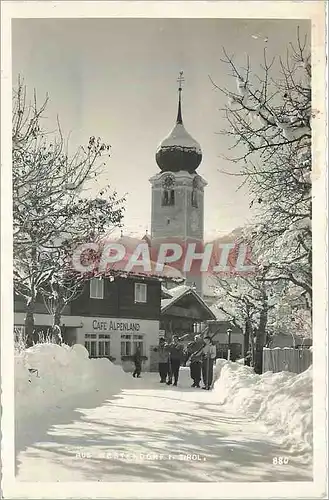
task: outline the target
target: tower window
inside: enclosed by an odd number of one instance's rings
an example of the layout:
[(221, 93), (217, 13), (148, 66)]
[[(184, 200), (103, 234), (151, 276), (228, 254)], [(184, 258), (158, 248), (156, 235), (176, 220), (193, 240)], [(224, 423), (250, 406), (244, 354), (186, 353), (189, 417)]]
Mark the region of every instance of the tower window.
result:
[(168, 191), (166, 190), (164, 190), (162, 196), (162, 206), (167, 206), (168, 204), (169, 197), (168, 195)]
[(197, 208), (198, 208), (197, 192), (193, 189), (192, 192), (191, 197), (191, 201), (192, 207)]
[(175, 203), (175, 191), (173, 190), (165, 190), (163, 191), (162, 202), (162, 206), (173, 206)]
[(170, 205), (174, 205), (175, 203), (175, 192), (176, 191), (172, 190), (170, 192)]

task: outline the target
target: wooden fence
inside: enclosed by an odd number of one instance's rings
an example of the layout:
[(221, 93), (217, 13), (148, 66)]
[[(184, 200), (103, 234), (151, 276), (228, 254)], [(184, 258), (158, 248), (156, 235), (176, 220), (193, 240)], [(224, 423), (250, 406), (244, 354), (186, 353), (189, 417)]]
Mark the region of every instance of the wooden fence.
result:
[(269, 371), (274, 372), (287, 371), (298, 374), (306, 370), (312, 363), (312, 350), (307, 348), (278, 348), (264, 348), (263, 353), (263, 373)]

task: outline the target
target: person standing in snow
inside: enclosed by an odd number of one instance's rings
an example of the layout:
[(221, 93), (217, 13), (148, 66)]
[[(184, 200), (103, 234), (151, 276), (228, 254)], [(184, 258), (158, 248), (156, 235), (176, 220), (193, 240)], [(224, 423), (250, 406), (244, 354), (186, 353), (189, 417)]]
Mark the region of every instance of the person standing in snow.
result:
[(216, 346), (212, 342), (210, 337), (206, 336), (204, 339), (205, 345), (202, 351), (202, 377), (204, 385), (203, 389), (210, 390), (213, 380), (213, 365), (216, 358)]
[(179, 343), (178, 336), (174, 335), (171, 342), (168, 346), (169, 356), (169, 371), (167, 385), (172, 385), (172, 379), (174, 378), (173, 386), (177, 386), (179, 376), (179, 372), (180, 366), (183, 360), (183, 346)]
[(166, 383), (166, 379), (169, 371), (169, 357), (168, 344), (166, 343), (164, 338), (160, 338), (158, 347), (154, 349), (158, 354), (158, 366), (160, 378), (160, 383)]
[(133, 356), (133, 360), (135, 365), (135, 369), (133, 373), (133, 377), (137, 376), (137, 378), (140, 378), (142, 362), (142, 357), (140, 347), (137, 347), (134, 355)]
[(204, 344), (201, 335), (195, 335), (194, 341), (187, 345), (187, 352), (188, 356), (187, 360), (190, 360), (190, 374), (193, 381), (192, 387), (200, 388), (201, 372), (202, 356)]

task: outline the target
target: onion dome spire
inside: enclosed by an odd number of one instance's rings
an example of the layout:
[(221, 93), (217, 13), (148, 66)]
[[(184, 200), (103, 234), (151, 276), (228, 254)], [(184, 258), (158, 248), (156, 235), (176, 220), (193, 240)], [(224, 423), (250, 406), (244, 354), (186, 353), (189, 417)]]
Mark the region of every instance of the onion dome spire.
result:
[(175, 126), (167, 138), (164, 139), (158, 148), (156, 154), (156, 160), (158, 165), (163, 172), (167, 171), (170, 172), (186, 171), (190, 173), (194, 173), (200, 164), (202, 159), (202, 154), (200, 146), (198, 142), (194, 140), (184, 127), (182, 117), (182, 106), (181, 102), (182, 86), (182, 82), (184, 81), (183, 72), (181, 71), (177, 80), (179, 84), (178, 93), (179, 93), (177, 118)]
[(176, 124), (184, 125), (183, 124), (182, 118), (181, 103), (182, 84), (183, 80), (184, 81), (183, 73), (181, 70), (178, 78), (177, 81), (179, 84), (178, 92), (179, 92), (178, 110)]

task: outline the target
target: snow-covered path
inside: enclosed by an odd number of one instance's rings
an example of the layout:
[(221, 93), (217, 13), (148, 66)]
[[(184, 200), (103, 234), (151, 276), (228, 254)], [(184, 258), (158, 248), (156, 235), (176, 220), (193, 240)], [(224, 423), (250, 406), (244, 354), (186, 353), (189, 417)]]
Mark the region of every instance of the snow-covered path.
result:
[[(45, 417), (41, 417), (17, 433), (17, 480), (24, 481), (191, 481), (195, 482), (238, 481), (308, 481), (312, 479), (311, 467), (303, 465), (301, 457), (291, 455), (269, 437), (265, 428), (239, 415), (230, 414), (217, 404), (214, 393), (190, 388), (190, 380), (183, 369), (179, 387), (169, 387), (159, 384), (157, 374), (143, 374), (143, 378), (130, 380), (126, 388), (106, 398), (101, 394), (97, 394), (87, 401), (80, 399), (78, 409), (71, 411), (59, 410)], [(273, 465), (273, 458), (278, 456), (289, 458), (289, 463), (284, 465)]]

